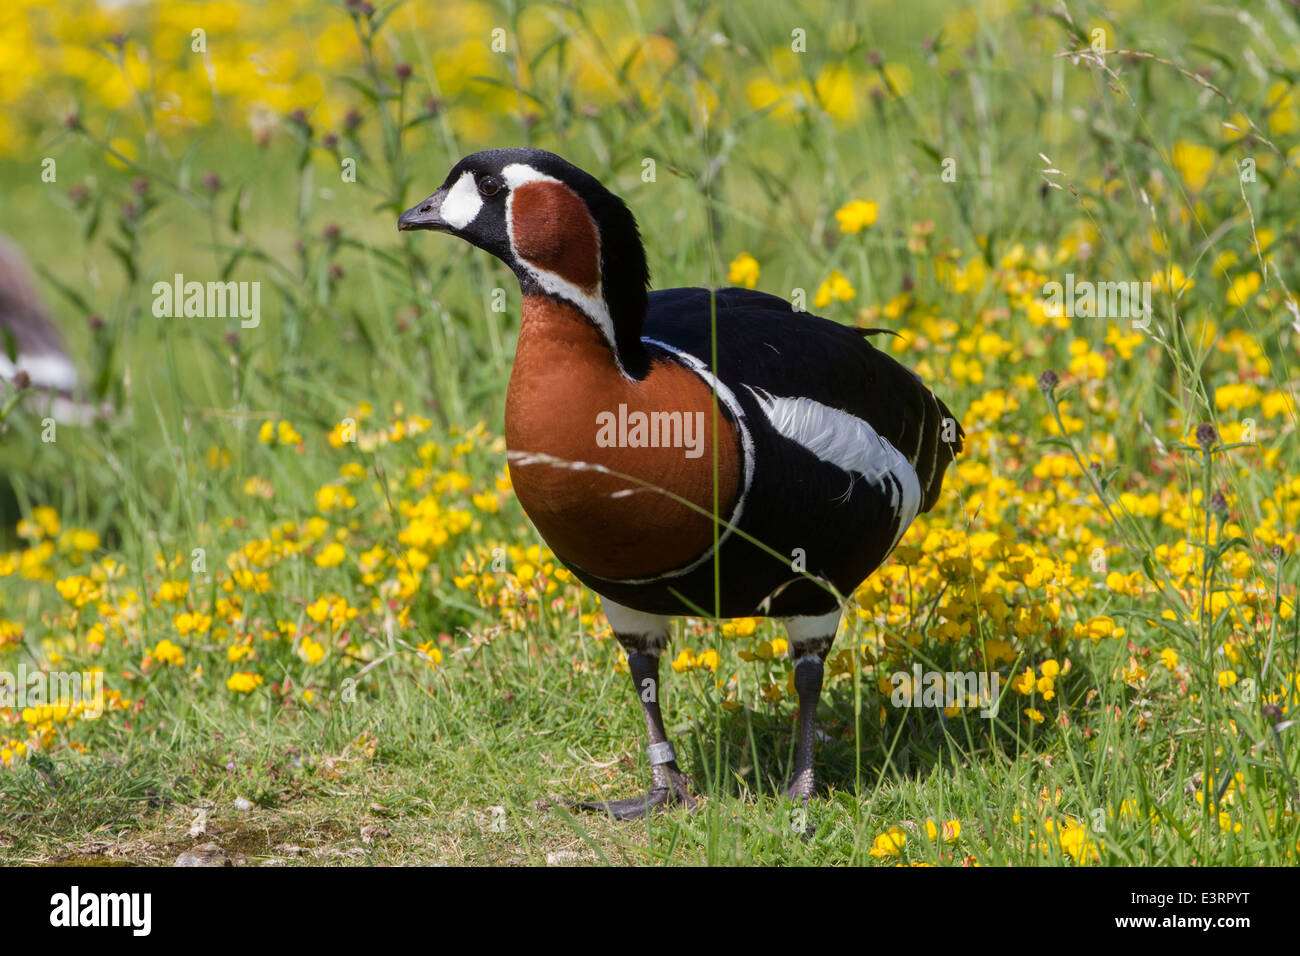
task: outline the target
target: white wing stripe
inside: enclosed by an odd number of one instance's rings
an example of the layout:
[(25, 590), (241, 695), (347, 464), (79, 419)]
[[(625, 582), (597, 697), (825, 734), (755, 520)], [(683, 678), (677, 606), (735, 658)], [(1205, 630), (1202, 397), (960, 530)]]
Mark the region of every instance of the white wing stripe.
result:
[(899, 536), (917, 515), (921, 501), (921, 490), (916, 471), (903, 454), (885, 439), (867, 422), (851, 414), (804, 397), (780, 397), (747, 385), (775, 430), (780, 434), (806, 448), (820, 459), (847, 472), (859, 474), (871, 483), (883, 486), (890, 494), (892, 506), (900, 519)]

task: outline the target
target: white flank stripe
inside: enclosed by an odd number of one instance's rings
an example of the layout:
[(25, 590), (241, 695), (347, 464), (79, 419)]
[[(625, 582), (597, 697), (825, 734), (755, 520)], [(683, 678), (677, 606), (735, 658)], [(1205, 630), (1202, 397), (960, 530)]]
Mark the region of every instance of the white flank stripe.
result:
[[(718, 540), (719, 548), (725, 542), (739, 523), (753, 478), (754, 466), (754, 449), (752, 437), (746, 426), (740, 404), (731, 390), (712, 374), (702, 362), (692, 354), (684, 352), (658, 340), (643, 337), (642, 342), (665, 350), (698, 375), (717, 393), (719, 403), (729, 411), (740, 433), (744, 471), (743, 485), (732, 513), (726, 520), (726, 525), (720, 529)], [(648, 583), (681, 576), (694, 570), (712, 558), (715, 550), (711, 545), (700, 557), (686, 566), (648, 578), (638, 579), (619, 579), (620, 583)]]
[(439, 215), (443, 220), (456, 229), (462, 229), (475, 219), (483, 205), (473, 173), (466, 170), (444, 198)]
[(918, 514), (921, 500), (921, 491), (916, 471), (903, 455), (868, 423), (858, 417), (807, 398), (774, 396), (760, 389), (746, 386), (756, 399), (772, 425), (778, 433), (806, 448), (820, 459), (887, 489), (891, 497), (891, 505), (899, 516), (899, 529), (894, 544)]

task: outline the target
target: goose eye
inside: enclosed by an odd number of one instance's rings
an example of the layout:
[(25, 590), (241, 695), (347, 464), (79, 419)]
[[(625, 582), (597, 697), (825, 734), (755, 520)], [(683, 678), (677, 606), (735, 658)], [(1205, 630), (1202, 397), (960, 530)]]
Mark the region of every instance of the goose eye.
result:
[(494, 195), (499, 192), (502, 187), (500, 180), (493, 176), (489, 175), (482, 178), (478, 184), (478, 189), (483, 196), (489, 197)]

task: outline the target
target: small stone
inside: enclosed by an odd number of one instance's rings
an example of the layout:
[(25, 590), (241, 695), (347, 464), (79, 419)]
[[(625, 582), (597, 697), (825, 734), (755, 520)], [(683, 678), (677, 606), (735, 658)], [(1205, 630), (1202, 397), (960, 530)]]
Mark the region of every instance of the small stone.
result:
[(572, 850), (560, 850), (551, 852), (546, 855), (546, 862), (548, 866), (565, 866), (588, 862), (594, 860), (594, 855), (588, 852), (583, 852)]
[(221, 847), (214, 843), (207, 843), (180, 854), (172, 866), (179, 867), (218, 867), (233, 866), (232, 862)]

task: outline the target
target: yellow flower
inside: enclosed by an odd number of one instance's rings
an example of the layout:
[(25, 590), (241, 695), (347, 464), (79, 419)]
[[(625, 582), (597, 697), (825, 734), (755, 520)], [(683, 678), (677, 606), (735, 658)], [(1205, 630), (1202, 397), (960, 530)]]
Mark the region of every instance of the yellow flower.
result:
[(181, 636), (186, 636), (191, 633), (206, 634), (210, 627), (212, 620), (210, 616), (197, 612), (182, 612), (174, 616), (173, 624)]
[(1178, 265), (1172, 265), (1166, 270), (1158, 270), (1151, 275), (1150, 281), (1156, 289), (1176, 297), (1186, 290), (1190, 290), (1196, 284), (1194, 279), (1190, 279)]
[(984, 641), (984, 652), (989, 663), (994, 664), (999, 662), (1010, 663), (1014, 662), (1017, 656), (1008, 641), (995, 638)]
[(1261, 275), (1254, 270), (1233, 280), (1226, 297), (1227, 304), (1239, 307), (1245, 305), (1250, 298), (1259, 290), (1261, 283)]
[(834, 301), (847, 301), (855, 297), (857, 291), (839, 270), (833, 270), (831, 274), (819, 287), (814, 297), (814, 307), (822, 308)]
[(32, 509), (32, 518), (39, 526), (46, 536), (54, 537), (59, 534), (61, 527), (60, 519), (56, 510), (47, 506), (40, 506)]
[(254, 475), (249, 477), (245, 482), (243, 486), (243, 490), (246, 495), (268, 499), (272, 497), (274, 493), (274, 489), (270, 482), (259, 476)]
[(852, 74), (843, 64), (829, 64), (821, 70), (813, 84), (813, 88), (818, 102), (829, 115), (838, 120), (850, 120), (857, 114), (858, 101), (855, 94)]
[(1012, 679), (1011, 684), (1012, 689), (1022, 695), (1029, 695), (1034, 692), (1036, 685), (1036, 680), (1032, 668), (1027, 668), (1023, 673)]
[(309, 665), (314, 665), (320, 662), (324, 655), (325, 649), (322, 644), (314, 640), (308, 635), (304, 635), (301, 642), (299, 650), (299, 654)]
[(1088, 839), (1084, 827), (1068, 822), (1059, 829), (1058, 835), (1059, 844), (1063, 852), (1078, 862), (1096, 861), (1099, 857), (1098, 850), (1094, 841)]
[(875, 201), (853, 200), (836, 211), (835, 215), (842, 233), (856, 234), (864, 228), (870, 227), (876, 222), (878, 214), (878, 205)]
[(431, 640), (418, 645), (418, 649), (424, 658), (426, 665), (432, 669), (442, 662), (443, 658), (443, 654), (434, 641)]
[(1122, 679), (1126, 684), (1136, 685), (1147, 678), (1148, 674), (1147, 670), (1139, 663), (1135, 657), (1130, 656), (1128, 665), (1122, 669)]
[(351, 441), (355, 441), (357, 428), (355, 422), (340, 422), (332, 428), (327, 437), (328, 443), (334, 448), (340, 448)]
[(1173, 165), (1183, 180), (1188, 190), (1195, 193), (1203, 190), (1208, 183), (1217, 155), (1213, 148), (1179, 140), (1174, 146), (1171, 159)]
[(1269, 107), (1269, 132), (1275, 136), (1288, 134), (1300, 124), (1300, 109), (1297, 109), (1293, 88), (1279, 81), (1271, 85), (1268, 93)]
[(788, 650), (788, 640), (781, 638), (777, 638), (770, 641), (761, 641), (753, 651), (741, 650), (739, 654), (740, 658), (747, 661), (770, 660), (783, 656)]
[(346, 554), (344, 547), (336, 542), (331, 542), (315, 557), (315, 565), (324, 568), (335, 567), (339, 565), (345, 560)]
[(1287, 416), (1293, 414), (1295, 410), (1295, 402), (1287, 393), (1279, 391), (1273, 391), (1264, 396), (1261, 405), (1264, 416), (1269, 419), (1281, 416)]
[(227, 687), (231, 692), (249, 694), (263, 683), (263, 678), (259, 675), (251, 672), (243, 671), (231, 675), (226, 682)]
[(350, 509), (356, 505), (356, 499), (346, 487), (330, 484), (323, 486), (316, 491), (315, 498), (318, 510), (324, 512), (337, 509)]
[(211, 444), (205, 452), (205, 463), (208, 469), (214, 471), (222, 468), (229, 467), (233, 459), (230, 451)]
[(1214, 399), (1217, 410), (1222, 411), (1231, 409), (1236, 410), (1241, 410), (1254, 407), (1260, 403), (1262, 396), (1261, 390), (1256, 386), (1250, 383), (1229, 383), (1215, 388)]
[(1220, 687), (1226, 689), (1236, 684), (1238, 679), (1236, 673), (1231, 670), (1225, 670), (1219, 672), (1217, 676), (1217, 680)]
[(1075, 340), (1070, 347), (1070, 351), (1073, 356), (1068, 366), (1070, 374), (1085, 379), (1099, 379), (1104, 378), (1106, 371), (1106, 363), (1103, 357), (1088, 347), (1088, 343), (1084, 340)]
[(747, 617), (733, 619), (723, 624), (721, 629), (724, 637), (749, 637), (754, 634), (758, 623), (758, 618)]
[(890, 857), (899, 857), (902, 849), (907, 839), (906, 834), (900, 827), (891, 827), (885, 832), (878, 835), (874, 838), (872, 847), (869, 851), (870, 856), (879, 858)]
[(1163, 665), (1170, 671), (1174, 671), (1178, 664), (1178, 654), (1172, 649), (1163, 649), (1160, 654), (1160, 658)]
[(1073, 628), (1073, 636), (1077, 638), (1089, 638), (1096, 642), (1108, 637), (1121, 638), (1127, 633), (1125, 628), (1116, 626), (1112, 618), (1104, 615), (1097, 615), (1085, 622), (1076, 622)]
[(733, 259), (729, 266), (727, 281), (730, 283), (752, 289), (756, 286), (760, 272), (759, 264), (753, 256), (746, 252)]
[(1241, 832), (1242, 828), (1242, 824), (1232, 822), (1229, 812), (1224, 811), (1220, 811), (1217, 818), (1222, 831), (1226, 832), (1230, 831), (1235, 834)]
[(162, 639), (149, 654), (154, 660), (162, 664), (166, 664), (181, 667), (185, 664), (183, 650), (168, 639)]
[(281, 444), (292, 445), (297, 445), (303, 441), (302, 437), (287, 420), (280, 420), (277, 427), (277, 436)]
[(99, 600), (103, 594), (103, 585), (97, 583), (89, 577), (84, 575), (74, 575), (66, 578), (56, 581), (56, 588), (64, 599), (76, 607), (80, 608), (93, 601)]
[(164, 581), (158, 588), (157, 596), (160, 601), (175, 603), (183, 600), (189, 591), (189, 582), (184, 580)]
[[(942, 838), (944, 843), (953, 844), (960, 838), (961, 826), (959, 820), (953, 819), (942, 823)], [(938, 838), (939, 830), (934, 820), (928, 819), (926, 823), (926, 831), (928, 839), (933, 842)]]

